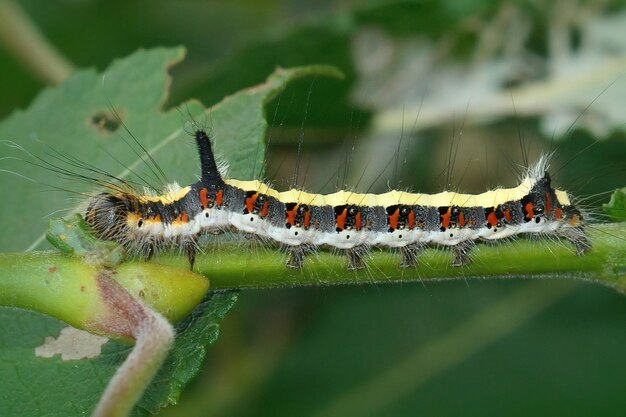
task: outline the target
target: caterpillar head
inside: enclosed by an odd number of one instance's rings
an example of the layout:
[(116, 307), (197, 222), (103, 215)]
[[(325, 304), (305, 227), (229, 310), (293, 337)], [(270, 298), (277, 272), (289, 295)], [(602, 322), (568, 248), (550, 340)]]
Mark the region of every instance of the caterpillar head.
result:
[(85, 219), (92, 229), (96, 237), (100, 239), (117, 241), (119, 243), (123, 243), (127, 230), (127, 215), (131, 205), (129, 200), (123, 196), (118, 196), (107, 193), (101, 193), (92, 198), (85, 213)]

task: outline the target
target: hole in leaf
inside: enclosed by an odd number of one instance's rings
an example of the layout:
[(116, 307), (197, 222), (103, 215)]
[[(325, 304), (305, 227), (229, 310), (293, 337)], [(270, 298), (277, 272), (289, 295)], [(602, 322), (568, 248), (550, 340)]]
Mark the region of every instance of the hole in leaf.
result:
[(121, 126), (122, 122), (121, 117), (119, 111), (116, 110), (117, 115), (109, 111), (99, 111), (95, 113), (91, 116), (91, 124), (97, 128), (101, 133), (110, 133), (114, 132)]

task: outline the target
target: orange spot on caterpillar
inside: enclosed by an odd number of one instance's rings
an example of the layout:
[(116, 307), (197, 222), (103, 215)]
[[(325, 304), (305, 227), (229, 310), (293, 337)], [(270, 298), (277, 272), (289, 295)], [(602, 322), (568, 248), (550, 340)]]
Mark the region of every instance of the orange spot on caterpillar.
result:
[(571, 226), (578, 226), (580, 223), (580, 218), (577, 214), (573, 214), (569, 222)]
[(554, 216), (556, 220), (557, 218), (557, 220), (562, 218), (562, 209), (558, 207), (555, 209)]
[(397, 209), (392, 214), (388, 216), (388, 222), (390, 229), (394, 230), (397, 229), (398, 225), (399, 217), (399, 208), (395, 208)]
[(509, 222), (513, 219), (512, 218), (511, 214), (510, 209), (508, 209), (504, 211), (504, 215), (505, 219)]
[(199, 196), (201, 203), (203, 209), (207, 208), (209, 204), (208, 194), (208, 190), (206, 188), (202, 188), (199, 193)]
[(156, 214), (155, 216), (146, 218), (145, 221), (147, 223), (160, 223), (162, 220), (160, 214)]
[(187, 223), (189, 221), (189, 217), (187, 213), (185, 212), (183, 212), (180, 216), (180, 220), (185, 223)]
[(460, 228), (463, 228), (465, 225), (465, 218), (464, 213), (462, 210), (459, 214), (458, 219)]
[(223, 190), (219, 190), (216, 194), (215, 201), (215, 203), (217, 207), (221, 207), (222, 205), (223, 200), (224, 192)]
[(546, 192), (546, 201), (545, 210), (546, 214), (550, 214), (552, 210), (552, 201), (551, 196), (549, 192)]
[(308, 229), (310, 227), (310, 223), (311, 217), (310, 210), (307, 210), (304, 215), (303, 225), (305, 229)]
[(442, 228), (448, 229), (450, 225), (451, 212), (451, 208), (449, 207), (448, 207), (446, 212), (442, 214), (440, 214), (441, 224)]
[(409, 230), (412, 230), (415, 226), (415, 213), (411, 210), (408, 214), (408, 226)]
[(289, 226), (288, 227), (292, 226), (295, 222), (296, 212), (297, 214), (297, 208), (298, 206), (294, 204), (294, 207), (290, 210), (286, 210), (286, 221)]
[(340, 214), (336, 215), (336, 225), (337, 231), (341, 231), (345, 229), (345, 226), (347, 214), (347, 208), (344, 208)]
[(354, 226), (356, 230), (361, 230), (362, 224), (361, 212), (359, 210), (355, 216), (355, 226)]
[(143, 220), (140, 214), (136, 213), (127, 213), (126, 218), (126, 222), (128, 226), (135, 228), (139, 228), (143, 225)]
[(498, 222), (499, 221), (497, 216), (495, 213), (495, 211), (491, 211), (487, 217), (487, 220), (488, 224), (492, 227), (496, 227)]
[(526, 215), (525, 217), (529, 219), (532, 219), (534, 216), (534, 205), (530, 202), (529, 202), (524, 206), (524, 210)]
[(269, 201), (266, 201), (263, 205), (262, 209), (260, 213), (260, 217), (262, 217), (262, 218), (267, 216), (269, 208)]
[(252, 213), (254, 209), (255, 204), (258, 196), (258, 193), (256, 193), (251, 196), (246, 198), (245, 202), (245, 206), (247, 211), (247, 213)]

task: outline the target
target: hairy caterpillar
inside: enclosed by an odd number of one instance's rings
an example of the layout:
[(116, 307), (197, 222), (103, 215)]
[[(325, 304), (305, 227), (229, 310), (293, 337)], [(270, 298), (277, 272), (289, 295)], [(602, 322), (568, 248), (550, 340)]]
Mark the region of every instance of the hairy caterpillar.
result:
[(478, 240), (495, 240), (526, 233), (555, 235), (573, 243), (577, 254), (582, 255), (592, 247), (585, 233), (583, 218), (567, 193), (552, 187), (545, 156), (528, 169), (519, 185), (513, 188), (500, 188), (480, 194), (462, 194), (448, 191), (436, 194), (417, 194), (395, 190), (380, 194), (361, 194), (342, 190), (331, 194), (312, 194), (296, 189), (280, 192), (257, 180), (247, 181), (223, 178), (216, 162), (209, 137), (203, 129), (196, 129), (194, 135), (201, 161), (201, 180), (189, 186), (170, 185), (164, 195), (141, 195), (121, 190), (99, 194), (91, 199), (85, 217), (99, 238), (113, 240), (148, 258), (160, 247), (173, 245), (184, 248), (193, 269), (197, 240), (202, 233), (229, 230), (260, 236), (285, 246), (289, 252), (288, 267), (301, 269), (306, 253), (320, 247), (328, 247), (342, 251), (347, 255), (349, 269), (363, 268), (363, 255), (370, 247), (397, 248), (401, 255), (400, 267), (416, 266), (421, 249), (432, 244), (451, 246), (454, 254), (453, 266), (461, 266), (470, 263), (469, 250)]

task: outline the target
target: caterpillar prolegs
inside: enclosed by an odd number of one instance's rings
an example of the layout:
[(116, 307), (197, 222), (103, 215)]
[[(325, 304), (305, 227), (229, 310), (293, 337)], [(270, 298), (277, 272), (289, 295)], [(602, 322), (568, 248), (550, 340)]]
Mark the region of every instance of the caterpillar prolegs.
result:
[(364, 265), (362, 257), (371, 247), (396, 248), (400, 253), (399, 267), (411, 267), (417, 264), (420, 251), (428, 245), (451, 246), (454, 255), (452, 265), (461, 266), (470, 263), (470, 250), (479, 240), (497, 240), (520, 234), (548, 234), (566, 239), (574, 245), (576, 254), (581, 255), (590, 249), (581, 214), (565, 191), (554, 189), (547, 171), (547, 157), (543, 157), (533, 166), (528, 168), (520, 184), (513, 188), (500, 188), (479, 194), (464, 194), (448, 191), (436, 194), (418, 194), (395, 190), (380, 194), (363, 194), (340, 190), (331, 194), (312, 194), (297, 189), (281, 192), (258, 180), (248, 181), (222, 178), (216, 162), (209, 136), (203, 129), (196, 129), (194, 134), (201, 162), (201, 180), (188, 186), (170, 185), (163, 195), (141, 195), (119, 191), (99, 194), (91, 199), (85, 217), (98, 238), (116, 241), (148, 258), (159, 248), (170, 245), (184, 248), (193, 269), (198, 237), (204, 233), (216, 233), (227, 230), (256, 235), (285, 246), (289, 253), (288, 268), (301, 268), (307, 253), (321, 247), (332, 248), (346, 253), (349, 269), (360, 269)]

